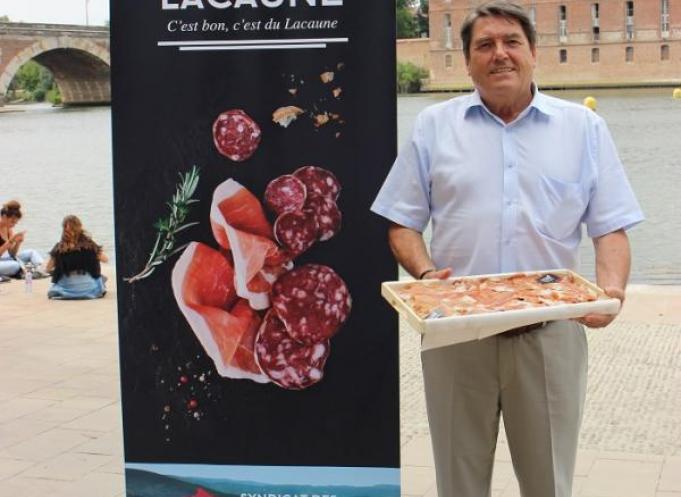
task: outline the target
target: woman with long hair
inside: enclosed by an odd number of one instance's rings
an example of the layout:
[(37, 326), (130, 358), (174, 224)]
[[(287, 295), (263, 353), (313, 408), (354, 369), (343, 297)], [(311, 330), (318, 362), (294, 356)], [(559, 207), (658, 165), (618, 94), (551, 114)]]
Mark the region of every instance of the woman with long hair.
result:
[(31, 249), (21, 250), (21, 246), (24, 240), (25, 235), (25, 231), (17, 232), (13, 230), (22, 217), (21, 206), (19, 202), (15, 200), (11, 200), (4, 204), (0, 210), (0, 276), (20, 277), (22, 274), (22, 265), (30, 263), (37, 269), (44, 261), (43, 257), (36, 251)]
[(48, 297), (54, 299), (91, 299), (103, 297), (106, 291), (102, 275), (100, 262), (105, 262), (109, 259), (104, 253), (101, 246), (95, 243), (89, 234), (85, 231), (79, 218), (72, 214), (63, 219), (61, 240), (51, 249), (48, 269), (52, 274), (52, 284), (48, 291)]

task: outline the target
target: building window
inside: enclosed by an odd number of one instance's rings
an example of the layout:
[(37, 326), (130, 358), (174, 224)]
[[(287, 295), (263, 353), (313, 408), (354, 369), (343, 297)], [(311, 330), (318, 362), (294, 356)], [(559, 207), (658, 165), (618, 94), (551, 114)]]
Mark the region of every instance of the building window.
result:
[(453, 66), (453, 62), (452, 55), (448, 54), (446, 54), (445, 57), (445, 67), (448, 68), (452, 68)]
[(591, 6), (591, 18), (592, 32), (593, 40), (597, 42), (600, 38), (600, 10), (599, 3), (592, 3)]
[(629, 41), (633, 40), (634, 36), (634, 3), (632, 0), (628, 0), (625, 5), (625, 28), (626, 40)]
[(628, 62), (633, 62), (634, 54), (634, 48), (630, 46), (627, 46), (625, 52), (625, 61)]
[(559, 54), (559, 62), (562, 64), (567, 63), (567, 49), (560, 49)]
[(567, 9), (566, 5), (559, 5), (559, 37), (561, 42), (566, 41), (567, 35)]
[(600, 53), (599, 48), (592, 48), (591, 51), (591, 62), (594, 63), (599, 63), (600, 59)]
[(664, 44), (666, 45), (661, 45), (660, 56), (662, 61), (666, 61), (669, 60), (670, 56), (669, 45)]
[(669, 34), (669, 0), (661, 0), (661, 10), (660, 29), (663, 37), (667, 37)]
[(448, 49), (452, 49), (452, 29), (451, 14), (447, 13), (444, 16), (444, 47)]

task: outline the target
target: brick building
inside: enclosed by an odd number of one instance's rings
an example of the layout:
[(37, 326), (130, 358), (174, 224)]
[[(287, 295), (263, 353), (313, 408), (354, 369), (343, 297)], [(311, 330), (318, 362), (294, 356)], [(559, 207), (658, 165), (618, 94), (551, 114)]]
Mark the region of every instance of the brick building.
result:
[[(538, 34), (536, 82), (543, 88), (673, 85), (681, 83), (681, 0), (521, 0), (534, 22)], [(411, 42), (399, 40), (398, 45), (398, 59), (426, 62), (430, 73), (427, 90), (470, 88), (459, 33), (460, 25), (472, 6), (479, 4), (481, 0), (430, 0), (430, 38)]]

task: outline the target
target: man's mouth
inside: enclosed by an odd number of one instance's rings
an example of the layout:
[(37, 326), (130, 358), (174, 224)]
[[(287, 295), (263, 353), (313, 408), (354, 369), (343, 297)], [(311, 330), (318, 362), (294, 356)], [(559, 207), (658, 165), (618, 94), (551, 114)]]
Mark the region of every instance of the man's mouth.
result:
[(501, 68), (496, 68), (491, 71), (490, 73), (493, 74), (497, 74), (511, 72), (515, 70), (511, 67), (499, 67)]

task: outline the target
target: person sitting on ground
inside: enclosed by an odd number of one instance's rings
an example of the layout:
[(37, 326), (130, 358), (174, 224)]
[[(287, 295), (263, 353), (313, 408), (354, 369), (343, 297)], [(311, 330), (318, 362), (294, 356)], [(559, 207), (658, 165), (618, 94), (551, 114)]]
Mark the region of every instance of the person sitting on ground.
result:
[(103, 297), (106, 292), (104, 280), (101, 274), (101, 267), (100, 262), (107, 262), (108, 258), (104, 253), (101, 246), (95, 243), (89, 234), (85, 231), (79, 218), (74, 215), (64, 217), (62, 225), (63, 229), (61, 239), (50, 252), (50, 259), (48, 263), (48, 269), (52, 274), (52, 284), (48, 291), (48, 298), (55, 299), (91, 299)]
[(11, 200), (4, 204), (0, 210), (0, 276), (22, 277), (22, 265), (31, 263), (35, 269), (42, 265), (44, 261), (43, 257), (35, 250), (29, 249), (21, 250), (21, 246), (24, 240), (25, 232), (13, 232), (14, 228), (22, 217), (21, 206), (19, 202), (15, 200)]

